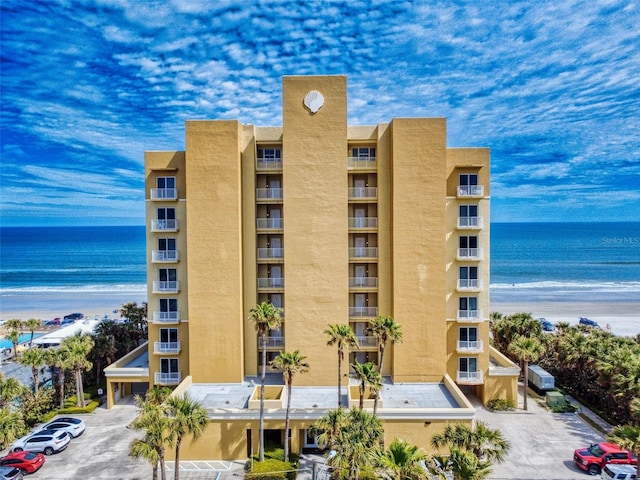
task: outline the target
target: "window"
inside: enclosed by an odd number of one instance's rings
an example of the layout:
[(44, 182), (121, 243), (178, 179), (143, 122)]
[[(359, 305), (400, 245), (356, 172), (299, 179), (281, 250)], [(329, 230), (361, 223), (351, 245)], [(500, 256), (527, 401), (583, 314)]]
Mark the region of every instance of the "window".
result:
[(477, 250), (478, 246), (478, 237), (476, 236), (463, 236), (459, 237), (459, 247), (460, 249)]
[(281, 148), (258, 148), (258, 159), (261, 161), (278, 161), (282, 159), (281, 152)]
[(459, 302), (459, 310), (468, 312), (477, 311), (478, 297), (460, 297)]
[(478, 175), (476, 174), (460, 174), (459, 178), (460, 180), (459, 186), (477, 186), (478, 184)]
[(478, 336), (478, 331), (477, 327), (459, 327), (459, 333), (458, 344), (460, 349), (476, 349), (479, 347)]
[(460, 205), (459, 210), (459, 216), (463, 218), (476, 217), (478, 216), (478, 206), (476, 205)]
[(158, 250), (163, 251), (175, 251), (176, 249), (176, 239), (174, 238), (159, 238), (157, 243), (158, 245)]
[(178, 300), (174, 298), (161, 298), (163, 299), (159, 299), (159, 303), (160, 311), (165, 313), (172, 312), (177, 312), (178, 310)]
[(178, 328), (160, 328), (159, 334), (160, 342), (165, 343), (178, 343)]
[(161, 358), (160, 361), (161, 374), (174, 375), (179, 374), (179, 362), (177, 358)]
[(375, 159), (376, 155), (376, 147), (358, 147), (352, 149), (352, 154), (353, 158), (366, 160), (369, 159)]
[(171, 268), (160, 268), (162, 269), (158, 269), (158, 277), (161, 282), (176, 282), (177, 280), (177, 269)]
[(175, 189), (176, 182), (176, 178), (174, 177), (157, 177), (156, 180), (156, 185), (158, 189)]
[(477, 357), (459, 357), (459, 371), (467, 373), (473, 373), (478, 371), (478, 361)]
[(459, 205), (459, 214), (458, 225), (461, 227), (469, 227), (474, 228), (481, 227), (481, 220), (478, 216), (478, 205)]
[(478, 267), (474, 266), (460, 266), (459, 269), (459, 288), (479, 288), (478, 275)]

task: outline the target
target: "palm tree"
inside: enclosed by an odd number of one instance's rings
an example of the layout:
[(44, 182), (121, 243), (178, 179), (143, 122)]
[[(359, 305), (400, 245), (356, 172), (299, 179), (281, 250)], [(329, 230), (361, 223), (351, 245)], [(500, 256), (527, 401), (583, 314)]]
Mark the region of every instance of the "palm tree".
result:
[(312, 434), (316, 437), (316, 441), (319, 448), (324, 449), (333, 450), (341, 430), (346, 425), (347, 419), (347, 411), (341, 408), (337, 408), (329, 411), (325, 416), (318, 419), (311, 427)]
[(179, 470), (180, 448), (183, 438), (187, 435), (191, 435), (194, 440), (200, 437), (208, 424), (208, 417), (207, 412), (203, 406), (198, 402), (192, 399), (186, 393), (182, 396), (173, 396), (168, 398), (167, 402), (167, 411), (170, 419), (169, 428), (175, 435), (175, 460), (174, 479), (179, 480)]
[(37, 394), (39, 389), (39, 371), (41, 366), (46, 365), (47, 359), (47, 354), (45, 350), (40, 348), (30, 348), (24, 352), (22, 356), (17, 361), (21, 364), (31, 368), (34, 384), (35, 393)]
[(96, 385), (100, 385), (100, 381), (103, 370), (103, 364), (109, 365), (113, 360), (117, 351), (115, 345), (114, 336), (107, 336), (99, 334), (93, 334), (94, 345), (92, 352), (92, 357), (94, 361), (96, 369), (95, 376), (96, 374)]
[(14, 328), (11, 328), (6, 335), (6, 338), (11, 341), (13, 345), (14, 357), (17, 357), (17, 347), (19, 343), (20, 331)]
[(350, 326), (347, 324), (339, 325), (335, 324), (331, 325), (323, 332), (330, 337), (327, 346), (337, 345), (338, 361), (338, 407), (342, 407), (342, 397), (341, 393), (342, 377), (342, 372), (341, 368), (345, 353), (352, 349), (358, 349), (358, 340)]
[[(65, 370), (70, 367), (69, 362), (69, 357), (66, 350), (61, 348), (59, 349), (50, 348), (45, 350), (46, 362), (50, 367), (52, 375), (52, 382), (54, 386), (57, 384), (59, 391), (59, 408), (62, 409), (64, 405)], [(57, 370), (57, 379), (54, 379), (54, 370)]]
[(443, 431), (437, 434), (432, 437), (432, 446), (436, 448), (446, 447), (450, 448), (456, 448), (470, 452), (477, 457), (479, 461), (498, 462), (503, 462), (510, 447), (510, 443), (505, 439), (500, 431), (496, 429), (490, 429), (484, 422), (478, 421), (474, 429), (464, 424), (446, 425)]
[(430, 473), (444, 480), (451, 478), (451, 474), (454, 480), (482, 480), (488, 477), (491, 472), (491, 463), (487, 461), (480, 461), (473, 453), (453, 447), (451, 447), (449, 456), (439, 455), (433, 455), (427, 463), (427, 468)]
[(16, 399), (21, 396), (24, 388), (20, 382), (14, 378), (10, 377), (6, 378), (3, 372), (0, 371), (0, 409), (3, 409), (7, 407)]
[[(377, 338), (379, 357), (379, 371), (382, 376), (384, 355), (387, 342), (393, 344), (402, 342), (402, 333), (401, 326), (395, 322), (391, 316), (379, 316), (371, 322), (368, 330)], [(379, 391), (374, 400), (374, 406), (373, 413), (376, 414), (379, 400)]]
[(544, 352), (544, 348), (541, 342), (538, 338), (531, 336), (516, 335), (512, 340), (508, 347), (510, 352), (517, 357), (519, 361), (523, 362), (524, 378), (524, 411), (528, 410), (527, 402), (528, 394), (528, 366), (530, 362), (536, 362)]
[(152, 442), (152, 439), (146, 434), (143, 439), (134, 439), (130, 445), (129, 453), (132, 457), (137, 459), (140, 458), (147, 460), (151, 465), (153, 470), (152, 475), (152, 480), (157, 480), (158, 476), (158, 469), (159, 457), (158, 452)]
[(370, 362), (362, 363), (357, 362), (350, 365), (353, 369), (353, 373), (351, 373), (351, 377), (359, 381), (359, 409), (362, 410), (364, 406), (364, 397), (367, 385), (377, 400), (378, 393), (382, 385), (382, 378), (374, 363)]
[(281, 310), (269, 302), (262, 302), (251, 309), (250, 321), (254, 322), (256, 331), (260, 339), (262, 353), (261, 370), (260, 407), (259, 440), (259, 462), (264, 461), (264, 399), (266, 374), (267, 352), (266, 348), (267, 344), (267, 336), (270, 331), (279, 329), (282, 323), (280, 314)]
[(284, 380), (287, 387), (287, 402), (285, 420), (285, 432), (284, 455), (284, 461), (289, 462), (289, 437), (290, 411), (292, 392), (293, 377), (297, 374), (307, 373), (309, 370), (309, 365), (304, 361), (306, 357), (300, 354), (297, 349), (293, 352), (281, 352), (271, 363), (272, 368), (277, 369), (282, 371)]
[(172, 391), (169, 387), (161, 387), (156, 385), (147, 391), (145, 395), (145, 401), (156, 405), (160, 405), (164, 403), (169, 397)]
[(32, 344), (35, 331), (42, 327), (42, 321), (39, 319), (35, 318), (31, 318), (24, 322), (23, 321), (24, 328), (28, 330), (30, 333), (30, 345)]
[(633, 452), (638, 459), (636, 466), (637, 471), (636, 476), (640, 479), (640, 398), (635, 398), (631, 403), (631, 410), (633, 417), (631, 424), (615, 426), (607, 437), (607, 440)]
[(391, 443), (386, 451), (380, 451), (376, 464), (386, 472), (385, 478), (390, 478), (396, 480), (418, 480), (427, 479), (427, 473), (423, 467), (423, 464), (428, 458), (425, 452), (417, 446), (411, 444), (405, 440), (396, 438)]
[(18, 411), (8, 408), (0, 408), (0, 446), (5, 446), (10, 444), (20, 437), (25, 433), (26, 427), (22, 414)]
[(14, 319), (10, 319), (5, 322), (5, 327), (10, 330), (13, 329), (20, 331), (24, 329), (24, 323), (21, 319), (13, 318)]
[(92, 364), (87, 358), (94, 344), (93, 340), (90, 335), (80, 332), (75, 335), (66, 338), (61, 344), (61, 348), (66, 354), (69, 367), (74, 371), (76, 386), (76, 405), (79, 407), (84, 407), (84, 394), (83, 387), (82, 372), (91, 369)]

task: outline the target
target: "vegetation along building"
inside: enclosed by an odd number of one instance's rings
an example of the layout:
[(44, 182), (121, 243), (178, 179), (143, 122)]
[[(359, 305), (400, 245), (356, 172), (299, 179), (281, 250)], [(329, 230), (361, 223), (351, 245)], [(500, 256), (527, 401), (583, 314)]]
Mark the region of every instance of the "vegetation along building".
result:
[[(282, 309), (283, 325), (265, 340), (270, 361), (282, 350), (304, 354), (311, 370), (295, 377), (291, 409), (291, 451), (315, 447), (309, 427), (337, 405), (337, 347), (326, 345), (328, 324), (350, 324), (360, 345), (349, 353), (349, 363), (378, 360), (377, 344), (367, 325), (378, 316), (390, 316), (402, 327), (403, 341), (387, 347), (382, 368), (385, 381), (376, 413), (384, 422), (386, 442), (400, 436), (428, 450), (430, 439), (446, 422), (472, 423), (474, 410), (466, 395), (473, 392), (485, 403), (494, 398), (516, 399), (518, 368), (489, 346), (489, 219), (490, 211), (489, 152), (488, 148), (447, 148), (445, 118), (398, 118), (373, 126), (350, 126), (347, 122), (347, 81), (345, 76), (284, 76), (282, 126), (259, 127), (232, 120), (187, 120), (185, 151), (150, 151), (145, 154), (149, 327), (149, 340), (146, 352), (136, 351), (107, 369), (109, 407), (123, 394), (148, 385), (169, 385), (203, 403), (212, 421), (201, 440), (184, 446), (184, 459), (240, 459), (257, 450), (259, 421), (260, 343), (249, 315), (256, 303), (269, 302)], [(286, 398), (281, 375), (269, 368), (265, 421), (266, 438), (283, 442)], [(351, 405), (358, 405), (358, 390), (345, 375), (343, 389)]]

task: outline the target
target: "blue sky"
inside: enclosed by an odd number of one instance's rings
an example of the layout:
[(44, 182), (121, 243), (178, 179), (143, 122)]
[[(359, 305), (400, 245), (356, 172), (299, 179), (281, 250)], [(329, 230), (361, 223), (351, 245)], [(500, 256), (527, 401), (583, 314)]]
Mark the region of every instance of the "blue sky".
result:
[(2, 0), (1, 31), (1, 219), (2, 225), (144, 225), (143, 156), (144, 150), (183, 150), (185, 119), (236, 119), (261, 126), (281, 125), (281, 79), (282, 75), (347, 74), (350, 125), (383, 123), (394, 117), (447, 117), (449, 147), (489, 146), (492, 153), (492, 221), (638, 221), (640, 217), (640, 4), (636, 1), (391, 1), (369, 0), (322, 1), (78, 0)]

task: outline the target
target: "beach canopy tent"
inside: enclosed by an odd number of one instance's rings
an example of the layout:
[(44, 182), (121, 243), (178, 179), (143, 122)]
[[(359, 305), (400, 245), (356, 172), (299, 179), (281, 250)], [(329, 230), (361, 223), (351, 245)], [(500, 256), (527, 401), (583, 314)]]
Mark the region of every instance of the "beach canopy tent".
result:
[(63, 327), (34, 339), (33, 344), (37, 346), (48, 347), (56, 347), (60, 345), (65, 338), (72, 336), (79, 332), (91, 334), (93, 333), (95, 328), (99, 322), (95, 320), (90, 320), (86, 319), (77, 321), (73, 324)]

